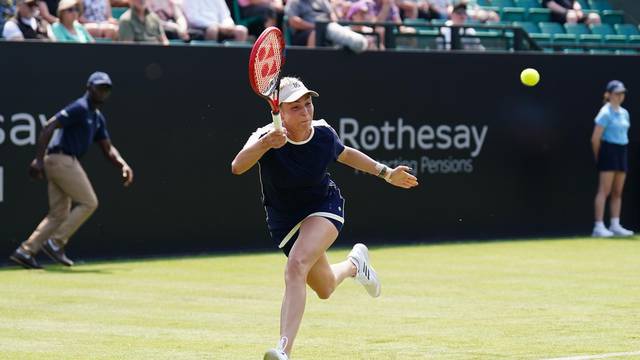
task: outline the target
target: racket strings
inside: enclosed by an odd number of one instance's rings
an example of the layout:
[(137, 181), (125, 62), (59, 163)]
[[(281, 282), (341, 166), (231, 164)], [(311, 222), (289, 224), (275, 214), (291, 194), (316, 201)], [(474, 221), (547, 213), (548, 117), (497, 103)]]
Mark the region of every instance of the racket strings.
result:
[(256, 84), (260, 92), (265, 95), (271, 94), (275, 90), (276, 83), (280, 70), (282, 62), (282, 53), (281, 44), (278, 37), (275, 33), (272, 33), (261, 43), (256, 55), (254, 62), (254, 71)]

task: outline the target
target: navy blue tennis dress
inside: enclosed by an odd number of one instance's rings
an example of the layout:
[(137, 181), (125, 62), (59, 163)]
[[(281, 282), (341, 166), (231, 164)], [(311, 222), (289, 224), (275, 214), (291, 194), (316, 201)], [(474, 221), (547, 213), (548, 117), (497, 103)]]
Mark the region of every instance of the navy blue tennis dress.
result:
[[(329, 165), (336, 160), (345, 148), (334, 129), (324, 120), (313, 120), (311, 136), (305, 141), (295, 142), (290, 140), (281, 148), (268, 150), (258, 162), (262, 189), (262, 199), (266, 211), (268, 228), (272, 238), (287, 256), (297, 238), (301, 222), (309, 216), (319, 216), (328, 218), (340, 232), (344, 222), (344, 200), (337, 185), (332, 181), (327, 170)], [(265, 135), (273, 128), (271, 124), (257, 130), (252, 136), (259, 138)]]

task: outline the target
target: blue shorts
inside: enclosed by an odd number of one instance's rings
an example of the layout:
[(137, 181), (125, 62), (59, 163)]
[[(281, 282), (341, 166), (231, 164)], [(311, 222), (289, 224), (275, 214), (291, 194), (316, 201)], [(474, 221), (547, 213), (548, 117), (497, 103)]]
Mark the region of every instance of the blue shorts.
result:
[(628, 170), (628, 154), (627, 145), (623, 145), (611, 143), (602, 140), (599, 151), (597, 167), (600, 172), (606, 171), (627, 172)]
[(321, 203), (307, 207), (298, 211), (288, 212), (283, 212), (267, 206), (267, 223), (270, 234), (275, 243), (281, 248), (285, 255), (288, 255), (297, 238), (302, 221), (307, 218), (313, 216), (320, 216), (328, 219), (336, 228), (340, 232), (344, 223), (344, 208), (345, 200), (341, 195), (339, 189), (335, 186), (329, 186), (329, 190), (326, 198)]

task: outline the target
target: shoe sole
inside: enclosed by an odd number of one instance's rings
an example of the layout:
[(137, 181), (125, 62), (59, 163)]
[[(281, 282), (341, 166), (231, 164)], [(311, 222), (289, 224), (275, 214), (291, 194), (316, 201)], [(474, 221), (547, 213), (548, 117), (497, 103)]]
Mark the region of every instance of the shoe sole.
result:
[(42, 249), (45, 254), (54, 261), (65, 266), (70, 267), (73, 265), (62, 261), (61, 261), (54, 256), (45, 245), (44, 247), (43, 245)]
[(25, 262), (21, 259), (13, 256), (10, 256), (9, 259), (23, 267), (27, 269), (42, 269), (42, 267), (35, 267)]

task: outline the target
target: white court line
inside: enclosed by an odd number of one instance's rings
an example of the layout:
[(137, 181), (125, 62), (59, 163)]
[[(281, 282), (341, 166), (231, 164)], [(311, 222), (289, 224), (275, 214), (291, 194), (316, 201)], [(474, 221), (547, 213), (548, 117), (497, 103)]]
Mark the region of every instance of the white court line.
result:
[(543, 360), (580, 360), (603, 359), (608, 358), (623, 357), (636, 356), (636, 355), (640, 356), (640, 351), (633, 352), (626, 352), (614, 353), (600, 354), (592, 355), (574, 356), (566, 357), (552, 358), (540, 359)]

